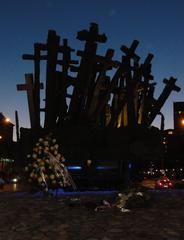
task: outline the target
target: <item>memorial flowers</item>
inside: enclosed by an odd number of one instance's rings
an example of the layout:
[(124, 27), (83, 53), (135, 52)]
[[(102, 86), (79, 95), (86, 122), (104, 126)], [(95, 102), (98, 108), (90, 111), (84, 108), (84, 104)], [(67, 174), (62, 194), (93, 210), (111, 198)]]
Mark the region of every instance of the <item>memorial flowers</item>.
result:
[(54, 190), (55, 189), (72, 185), (73, 186), (74, 184), (70, 175), (69, 174), (67, 169), (65, 165), (65, 160), (64, 155), (60, 152), (59, 147), (59, 146), (56, 142), (56, 138), (51, 138), (50, 135), (47, 136), (43, 138), (40, 138), (33, 149), (32, 153), (27, 155), (28, 162), (29, 162), (25, 169), (28, 178), (28, 182), (36, 188), (41, 189), (46, 192), (50, 189)]

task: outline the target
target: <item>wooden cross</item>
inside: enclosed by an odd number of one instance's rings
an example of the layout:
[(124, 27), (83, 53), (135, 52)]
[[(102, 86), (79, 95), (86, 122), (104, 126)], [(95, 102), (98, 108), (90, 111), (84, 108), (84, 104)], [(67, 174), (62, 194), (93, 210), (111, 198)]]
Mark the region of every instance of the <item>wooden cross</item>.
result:
[(138, 118), (138, 123), (141, 124), (145, 125), (147, 121), (148, 112), (150, 108), (151, 107), (149, 103), (151, 102), (149, 98), (148, 100), (148, 93), (150, 85), (149, 81), (154, 79), (154, 78), (151, 74), (151, 62), (154, 56), (152, 55), (154, 54), (148, 54), (148, 55), (145, 60), (143, 64), (141, 64), (140, 69), (140, 74), (142, 75), (143, 79), (142, 88), (139, 100)]
[[(31, 128), (35, 128), (34, 129), (38, 127), (36, 124), (37, 122), (36, 123), (35, 106), (35, 102), (34, 91), (33, 74), (25, 74), (25, 84), (18, 84), (17, 86), (17, 90), (20, 91), (27, 91), (27, 96), (29, 111), (30, 118), (30, 122)], [(43, 89), (43, 83), (40, 83), (40, 89)]]
[(66, 117), (67, 109), (66, 98), (68, 97), (67, 92), (67, 88), (75, 83), (75, 78), (68, 75), (68, 72), (69, 70), (73, 65), (70, 64), (76, 64), (79, 62), (71, 59), (71, 53), (74, 52), (74, 49), (70, 48), (68, 44), (68, 40), (67, 39), (63, 39), (63, 45), (59, 46), (59, 52), (63, 53), (62, 54), (62, 60), (57, 60), (57, 62), (56, 63), (62, 66), (62, 71), (56, 71), (56, 80), (55, 99), (55, 105), (57, 105), (57, 124), (61, 124), (65, 118)]
[(90, 90), (90, 88), (94, 81), (94, 67), (96, 66), (95, 57), (96, 57), (97, 43), (95, 42), (99, 42), (103, 43), (105, 42), (107, 38), (106, 38), (105, 34), (100, 35), (98, 29), (98, 25), (94, 23), (92, 23), (90, 27), (89, 31), (85, 30), (78, 32), (77, 36), (77, 40), (78, 39), (82, 41), (86, 41), (85, 46), (84, 52), (79, 51), (78, 50), (77, 55), (81, 56), (82, 55), (81, 61), (76, 80), (76, 83), (74, 87), (73, 95), (71, 100), (69, 112), (70, 116), (70, 118), (73, 122), (77, 122), (84, 117), (83, 116), (87, 100), (88, 100), (88, 94)]
[(175, 84), (177, 79), (172, 77), (171, 76), (169, 80), (167, 79), (162, 80), (164, 81), (162, 82), (166, 84), (166, 85), (159, 97), (156, 101), (151, 111), (148, 124), (150, 125), (153, 121), (157, 115), (160, 111), (165, 102), (171, 93), (172, 91), (176, 91), (178, 92), (182, 89), (176, 85)]
[(57, 64), (63, 65), (62, 66), (63, 72), (67, 72), (68, 70), (71, 66), (71, 64), (78, 64), (78, 61), (76, 60), (71, 60), (71, 52), (72, 52), (76, 51), (68, 46), (68, 41), (67, 39), (63, 39), (63, 45), (59, 47), (59, 53), (60, 51), (63, 55), (63, 56), (62, 60), (57, 60)]
[[(56, 32), (52, 30), (49, 30), (48, 35), (47, 42), (46, 44), (36, 43), (34, 45), (34, 55), (26, 54), (23, 55), (23, 59), (28, 60), (34, 60), (34, 70), (35, 68), (34, 77), (34, 81), (35, 111), (36, 119), (39, 119), (40, 111), (45, 111), (45, 121), (44, 126), (47, 128), (52, 128), (56, 124), (56, 120), (60, 114), (61, 108), (62, 107), (55, 103), (59, 103), (58, 98), (59, 95), (63, 95), (61, 99), (66, 99), (67, 87), (74, 84), (74, 78), (69, 76), (68, 75), (68, 70), (71, 66), (71, 64), (76, 64), (79, 62), (71, 60), (71, 54), (74, 50), (69, 47), (68, 44), (67, 39), (63, 39), (63, 45), (61, 46), (59, 45), (60, 37), (56, 35)], [(46, 81), (46, 91), (45, 108), (40, 109), (40, 90), (39, 86), (40, 82), (40, 60), (47, 60)], [(56, 64), (62, 65), (62, 72), (56, 71)], [(58, 60), (58, 53), (61, 52), (63, 56), (62, 60)], [(47, 54), (41, 56), (41, 51), (47, 51)], [(66, 104), (60, 104), (63, 106)]]
[(91, 23), (90, 28), (90, 30), (89, 31), (85, 30), (79, 31), (77, 35), (77, 39), (78, 39), (82, 41), (91, 42), (98, 42), (105, 43), (107, 39), (106, 35), (104, 34), (100, 35), (99, 32), (98, 28), (98, 24), (95, 23)]
[[(121, 63), (117, 61), (113, 61), (112, 58), (114, 54), (114, 50), (112, 49), (108, 49), (106, 53), (105, 57), (99, 56), (97, 54), (96, 59), (96, 61), (100, 63), (102, 66), (101, 70), (98, 77), (96, 81), (95, 87), (93, 92), (93, 96), (91, 101), (90, 103), (90, 107), (88, 110), (88, 114), (91, 115), (95, 112), (98, 104), (101, 90), (103, 89), (104, 93), (107, 89), (109, 87), (105, 84), (107, 84), (106, 77), (106, 71), (112, 68), (112, 67), (117, 68), (120, 64)], [(103, 88), (105, 87), (106, 89), (104, 89)]]
[(124, 45), (122, 45), (120, 49), (122, 49), (120, 50), (126, 54), (126, 58), (132, 58), (138, 61), (140, 58), (136, 53), (135, 55), (135, 51), (139, 43), (140, 42), (136, 40), (135, 39), (129, 48)]
[(98, 109), (98, 113), (96, 114), (100, 113), (105, 106), (109, 99), (110, 94), (114, 91), (118, 84), (119, 79), (123, 76), (127, 74), (127, 71), (131, 70), (129, 62), (131, 58), (135, 58), (137, 62), (139, 60), (139, 56), (134, 53), (136, 48), (137, 47), (139, 42), (136, 40), (135, 39), (129, 49), (127, 46), (123, 46), (122, 45), (121, 50), (126, 53), (126, 54), (127, 55), (122, 57), (122, 61), (118, 68), (117, 69), (114, 75), (106, 92), (100, 104)]
[(47, 58), (47, 56), (41, 56), (41, 50), (45, 50), (46, 48), (45, 44), (35, 43), (34, 46), (34, 55), (30, 54), (23, 54), (22, 58), (25, 60), (33, 60), (34, 62), (34, 86), (33, 90), (34, 100), (34, 107), (35, 121), (35, 125), (38, 127), (40, 127), (40, 84), (40, 60), (46, 60)]

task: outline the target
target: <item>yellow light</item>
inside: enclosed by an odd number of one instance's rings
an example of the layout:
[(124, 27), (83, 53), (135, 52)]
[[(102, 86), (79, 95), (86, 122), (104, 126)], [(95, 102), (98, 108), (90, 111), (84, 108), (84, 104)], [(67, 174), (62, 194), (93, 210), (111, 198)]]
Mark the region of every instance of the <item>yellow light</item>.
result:
[(9, 120), (11, 119), (7, 118), (5, 120), (7, 123), (11, 121)]
[(171, 135), (173, 134), (173, 131), (168, 131), (168, 134)]
[(0, 136), (0, 139), (2, 139), (2, 136)]
[(184, 125), (184, 119), (182, 119), (181, 122), (182, 125)]

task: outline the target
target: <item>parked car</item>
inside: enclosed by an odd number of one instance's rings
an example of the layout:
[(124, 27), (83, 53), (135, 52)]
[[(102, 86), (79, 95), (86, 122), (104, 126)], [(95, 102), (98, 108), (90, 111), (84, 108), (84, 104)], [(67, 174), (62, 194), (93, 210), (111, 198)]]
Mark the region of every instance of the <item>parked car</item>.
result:
[(156, 179), (155, 186), (155, 188), (158, 189), (165, 189), (172, 188), (173, 187), (173, 183), (170, 181), (168, 177), (164, 175), (165, 176), (160, 177), (157, 181)]

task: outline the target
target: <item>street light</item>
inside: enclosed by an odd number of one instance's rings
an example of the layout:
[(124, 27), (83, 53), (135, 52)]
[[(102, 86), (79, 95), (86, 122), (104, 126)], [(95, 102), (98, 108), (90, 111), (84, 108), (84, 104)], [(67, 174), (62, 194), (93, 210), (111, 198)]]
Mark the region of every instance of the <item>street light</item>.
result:
[(10, 119), (9, 118), (5, 118), (5, 122), (9, 123), (10, 121)]
[(184, 126), (184, 119), (181, 119), (181, 125)]
[(2, 136), (0, 134), (0, 139), (2, 139)]

